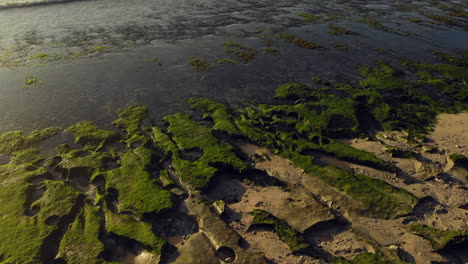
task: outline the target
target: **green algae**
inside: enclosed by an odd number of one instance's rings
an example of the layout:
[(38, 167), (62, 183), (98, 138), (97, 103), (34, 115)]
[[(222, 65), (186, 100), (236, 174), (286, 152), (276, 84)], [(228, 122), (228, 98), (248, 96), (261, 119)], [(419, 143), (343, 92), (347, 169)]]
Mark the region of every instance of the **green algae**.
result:
[(247, 63), (248, 63), (254, 59), (255, 59), (257, 52), (256, 50), (238, 43), (232, 42), (225, 42), (223, 45), (227, 52), (232, 54), (238, 57), (242, 62)]
[(98, 128), (89, 121), (83, 121), (69, 127), (66, 131), (72, 133), (75, 138), (75, 143), (82, 145), (91, 146), (101, 146), (112, 141), (117, 140), (121, 137), (118, 133), (104, 130)]
[(36, 130), (32, 132), (27, 136), (21, 131), (8, 132), (4, 133), (0, 136), (0, 154), (11, 154), (16, 151), (39, 146), (41, 142), (61, 132), (63, 128), (56, 127), (52, 127), (41, 130)]
[(218, 65), (219, 64), (239, 64), (242, 62), (238, 62), (240, 61), (224, 58), (217, 58)]
[(371, 17), (367, 17), (359, 19), (356, 21), (367, 24), (371, 27), (379, 30), (384, 31), (386, 32), (391, 31), (390, 28), (387, 27), (382, 25), (380, 21), (378, 19)]
[(342, 43), (334, 42), (332, 43), (332, 47), (340, 50), (347, 51), (348, 49), (349, 48)]
[(264, 49), (263, 47), (263, 52), (273, 55), (277, 55), (279, 54), (279, 50), (275, 48), (269, 47), (265, 47)]
[(186, 63), (189, 64), (194, 70), (199, 71), (209, 71), (212, 69), (213, 65), (206, 61), (206, 60), (192, 56), (191, 56), (189, 61)]
[(281, 99), (290, 99), (294, 100), (301, 99), (305, 98), (311, 94), (311, 89), (304, 85), (299, 83), (287, 83), (278, 87), (275, 91), (275, 97)]
[(109, 46), (94, 46), (90, 49), (92, 49), (92, 51), (99, 53), (103, 52), (107, 50), (113, 49), (113, 47)]
[[(0, 184), (2, 187), (0, 190), (0, 215), (2, 219), (0, 224), (3, 230), (0, 236), (2, 243), (0, 243), (0, 254), (3, 258), (2, 263), (39, 263), (43, 262), (42, 255), (42, 247), (45, 239), (56, 230), (55, 226), (46, 225), (46, 219), (52, 216), (61, 217), (67, 215), (75, 204), (80, 194), (71, 187), (61, 182), (44, 181), (41, 188), (45, 188), (43, 195), (37, 201), (32, 201), (27, 194), (40, 187), (35, 187), (27, 182), (30, 178), (43, 175), (47, 172), (44, 168), (31, 167), (28, 163), (18, 165), (8, 165), (0, 166)], [(35, 215), (29, 213), (31, 207), (40, 209)]]
[[(292, 161), (295, 166), (301, 169), (309, 175), (320, 179), (326, 183), (338, 189), (356, 200), (364, 203), (369, 209), (369, 213), (375, 216), (385, 218), (393, 218), (410, 213), (418, 200), (406, 191), (396, 188), (384, 181), (358, 174), (349, 173), (338, 168), (334, 167), (320, 167), (314, 164), (313, 157), (301, 154), (303, 150), (312, 149), (322, 149), (320, 145), (302, 140), (295, 139), (291, 133), (277, 131), (273, 132), (268, 129), (269, 125), (266, 120), (261, 119), (261, 114), (253, 109), (247, 109), (247, 114), (243, 114), (235, 121), (242, 133), (255, 143), (268, 148), (274, 152)], [(344, 154), (339, 157), (348, 156), (359, 156), (359, 151), (351, 151), (352, 154), (348, 154), (339, 147), (333, 151), (333, 147), (328, 150)], [(368, 162), (365, 157), (361, 161), (370, 163), (380, 160), (372, 154), (368, 154)], [(395, 170), (393, 166), (382, 161), (374, 165), (381, 166), (389, 170)], [(351, 148), (346, 151), (352, 150)]]
[(214, 122), (212, 129), (226, 132), (231, 135), (239, 135), (240, 133), (237, 127), (233, 124), (234, 117), (231, 111), (228, 107), (224, 105), (205, 98), (191, 98), (187, 101), (194, 109), (202, 114), (203, 118), (212, 118)]
[(60, 156), (62, 159), (58, 165), (61, 168), (65, 169), (69, 171), (74, 168), (78, 168), (83, 167), (87, 168), (90, 175), (96, 170), (104, 170), (103, 165), (105, 160), (113, 157), (110, 152), (105, 152), (97, 151), (93, 148), (85, 148), (83, 149), (77, 149), (61, 154)]
[(280, 32), (273, 35), (277, 38), (283, 40), (283, 41), (291, 43), (299, 47), (303, 48), (312, 49), (321, 48), (322, 46), (299, 37), (299, 36), (289, 33)]
[(455, 239), (459, 238), (463, 241), (467, 239), (468, 235), (468, 230), (464, 230), (463, 232), (457, 231), (451, 231), (453, 230), (445, 231), (436, 229), (423, 224), (413, 224), (409, 226), (409, 231), (415, 234), (419, 235), (428, 240), (429, 240), (431, 244), (434, 251), (440, 250), (444, 248), (448, 244)]
[(252, 225), (269, 225), (273, 226), (275, 233), (277, 234), (281, 241), (285, 242), (289, 247), (292, 252), (300, 251), (310, 246), (306, 242), (305, 244), (303, 237), (298, 232), (293, 229), (284, 221), (274, 216), (268, 212), (260, 209), (255, 209), (252, 213), (254, 217), (253, 222), (252, 220)]
[(139, 105), (128, 105), (123, 108), (118, 110), (118, 114), (119, 118), (112, 123), (122, 129), (127, 133), (127, 135), (124, 141), (129, 147), (131, 143), (138, 142), (143, 145), (148, 139), (143, 134), (141, 128), (142, 123), (146, 122), (150, 124), (151, 121), (148, 115), (149, 111), (148, 107)]
[(49, 53), (41, 52), (29, 57), (29, 59), (38, 59), (43, 60), (47, 59), (50, 55)]
[(151, 150), (143, 146), (140, 146), (134, 149), (126, 151), (120, 154), (120, 167), (116, 169), (107, 171), (102, 173), (105, 177), (107, 191), (111, 188), (118, 191), (118, 207), (119, 211), (129, 211), (140, 217), (145, 213), (158, 212), (163, 209), (172, 208), (174, 205), (174, 198), (171, 192), (163, 189), (160, 185), (160, 180), (152, 177), (147, 168), (151, 163), (151, 158), (153, 154)]
[(297, 13), (297, 15), (303, 18), (306, 22), (311, 23), (318, 23), (320, 19), (320, 16), (314, 14), (304, 13)]
[(44, 160), (45, 160), (45, 156), (43, 156), (38, 148), (32, 148), (28, 149), (22, 150), (12, 153), (12, 159), (11, 159), (9, 164), (16, 165), (22, 164), (25, 163), (29, 163), (35, 165)]
[(99, 258), (100, 253), (104, 250), (104, 244), (98, 239), (101, 225), (104, 220), (102, 215), (99, 209), (94, 207), (88, 203), (85, 204), (81, 211), (71, 225), (60, 243), (58, 254), (58, 258), (63, 258), (66, 262), (71, 264), (92, 263), (104, 263)]
[(162, 247), (167, 242), (163, 239), (158, 237), (152, 232), (152, 228), (151, 224), (139, 221), (128, 215), (117, 215), (107, 210), (106, 215), (106, 232), (111, 233), (121, 236), (135, 240), (143, 244), (147, 249), (153, 253), (157, 254), (161, 254)]
[(349, 30), (345, 28), (329, 23), (331, 24), (328, 24), (329, 31), (328, 32), (333, 35), (355, 35), (358, 33)]
[(24, 78), (24, 87), (31, 87), (35, 86), (36, 87), (42, 84), (42, 81), (36, 76), (32, 76), (34, 75), (27, 74)]
[[(177, 114), (168, 116), (163, 119), (169, 124), (168, 131), (172, 136), (172, 139), (159, 128), (155, 127), (153, 129), (152, 137), (157, 148), (162, 150), (166, 153), (172, 155), (172, 164), (182, 181), (196, 189), (205, 189), (212, 177), (217, 174), (219, 170), (212, 165), (218, 164), (231, 166), (240, 172), (246, 169), (246, 164), (235, 155), (233, 147), (225, 142), (221, 141), (212, 135), (211, 129), (191, 120), (189, 115), (183, 114)], [(202, 156), (195, 161), (191, 161), (183, 159), (180, 152), (193, 149), (198, 150), (202, 152)]]

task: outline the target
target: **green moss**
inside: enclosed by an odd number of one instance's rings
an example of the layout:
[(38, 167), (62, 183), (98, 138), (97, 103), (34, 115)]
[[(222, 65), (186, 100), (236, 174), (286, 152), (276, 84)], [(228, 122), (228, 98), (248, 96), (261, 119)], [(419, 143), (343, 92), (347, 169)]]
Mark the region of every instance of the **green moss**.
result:
[(48, 58), (49, 57), (49, 53), (41, 52), (29, 57), (29, 59), (39, 59), (44, 60)]
[(160, 179), (163, 188), (170, 188), (170, 187), (175, 185), (176, 184), (174, 180), (170, 177), (169, 172), (167, 170), (164, 170), (160, 171)]
[[(35, 177), (47, 173), (46, 169), (33, 167), (27, 164), (20, 165), (8, 165), (0, 166), (0, 202), (2, 206), (0, 208), (0, 227), (3, 231), (0, 234), (0, 254), (3, 258), (1, 263), (26, 263), (31, 264), (43, 262), (41, 258), (41, 249), (44, 239), (54, 231), (55, 227), (51, 226), (45, 224), (45, 220), (51, 216), (61, 217), (69, 213), (79, 196), (79, 193), (69, 186), (62, 182), (44, 181), (43, 185), (46, 190), (41, 198), (31, 204), (26, 194), (39, 187), (34, 187), (27, 182), (31, 177)], [(39, 212), (33, 216), (26, 215), (32, 206), (40, 208)]]
[(67, 128), (67, 132), (72, 133), (75, 138), (75, 143), (82, 145), (93, 146), (101, 146), (114, 140), (117, 140), (121, 137), (118, 133), (110, 131), (104, 130), (98, 128), (89, 121), (83, 121), (78, 123)]
[(302, 168), (311, 175), (319, 178), (328, 184), (338, 189), (358, 201), (360, 201), (367, 205), (371, 214), (377, 217), (387, 218), (394, 218), (411, 213), (418, 200), (418, 199), (409, 193), (393, 186), (380, 179), (376, 179), (360, 174), (353, 174), (334, 167), (321, 167), (316, 166), (312, 167)]
[(174, 206), (172, 193), (162, 188), (159, 179), (154, 179), (147, 169), (151, 164), (152, 151), (144, 146), (140, 146), (136, 148), (120, 153), (120, 167), (116, 169), (104, 172), (106, 183), (106, 190), (112, 188), (118, 190), (118, 205), (119, 211), (130, 211), (140, 217), (145, 213), (156, 212), (164, 209), (171, 208)]
[(103, 52), (107, 50), (112, 49), (112, 47), (110, 46), (93, 46), (92, 48), (92, 52), (93, 51), (98, 53)]
[(152, 228), (151, 224), (139, 221), (128, 215), (116, 215), (107, 210), (106, 217), (106, 231), (117, 235), (126, 237), (137, 241), (143, 244), (149, 250), (153, 253), (157, 254), (161, 254), (162, 247), (167, 242), (163, 239), (158, 237), (152, 232)]
[[(173, 141), (164, 133), (158, 128), (153, 128), (153, 132), (152, 136), (156, 147), (167, 153), (172, 155), (172, 165), (176, 170), (182, 182), (198, 189), (202, 189), (206, 187), (211, 179), (219, 170), (212, 165), (218, 164), (229, 165), (240, 171), (246, 169), (246, 164), (234, 154), (234, 149), (231, 145), (219, 140), (211, 134), (211, 129), (191, 120), (189, 115), (179, 114), (167, 116), (163, 119), (169, 124), (168, 131), (172, 136)], [(194, 149), (199, 150), (204, 154), (197, 160), (192, 162), (181, 158), (180, 152)]]
[(273, 226), (276, 234), (277, 234), (281, 241), (285, 242), (289, 247), (292, 252), (299, 251), (308, 247), (309, 245), (305, 243), (303, 237), (298, 232), (293, 229), (284, 221), (263, 210), (256, 209), (252, 212), (254, 217), (252, 224), (256, 224), (269, 225)]
[(436, 51), (432, 53), (444, 61), (450, 64), (460, 67), (468, 67), (468, 60), (466, 60), (466, 57), (460, 57), (448, 54), (443, 52), (437, 51)]
[(436, 113), (453, 109), (450, 105), (451, 103), (433, 98), (422, 92), (418, 85), (404, 79), (402, 73), (384, 62), (377, 62), (378, 68), (361, 67), (360, 70), (365, 79), (360, 81), (361, 87), (365, 89), (353, 91), (353, 97), (363, 102), (385, 130), (391, 130), (404, 129), (409, 130), (411, 134), (426, 133), (430, 127), (434, 124)]
[(71, 147), (67, 144), (61, 144), (56, 147), (56, 150), (59, 155), (60, 154), (65, 154), (71, 150)]
[(347, 51), (348, 49), (348, 47), (342, 43), (334, 42), (332, 43), (332, 47), (340, 50)]
[(138, 142), (143, 145), (147, 140), (147, 137), (144, 136), (141, 129), (145, 129), (149, 127), (141, 127), (144, 122), (148, 126), (152, 123), (148, 115), (149, 111), (148, 107), (139, 105), (128, 105), (123, 108), (118, 110), (119, 119), (113, 122), (113, 124), (122, 129), (127, 133), (125, 141), (129, 147), (132, 142)]
[(332, 140), (327, 144), (322, 144), (320, 147), (321, 150), (336, 157), (336, 158), (352, 162), (363, 165), (365, 165), (384, 170), (391, 172), (396, 172), (396, 166), (389, 162), (384, 161), (376, 156), (372, 153), (366, 151), (360, 150), (345, 144), (341, 143), (337, 141)]
[(333, 24), (329, 23), (331, 24), (328, 24), (329, 31), (328, 32), (333, 35), (344, 35), (344, 34), (348, 35), (353, 34), (358, 34), (354, 32), (342, 27), (336, 26), (338, 25)]
[(44, 160), (46, 158), (39, 152), (41, 151), (37, 148), (29, 148), (31, 149), (27, 149), (14, 152), (12, 155), (13, 156), (10, 162), (10, 164), (17, 165), (25, 163), (29, 163), (35, 165), (37, 165), (39, 162)]
[(437, 14), (427, 14), (425, 16), (441, 24), (452, 26), (459, 26), (460, 24), (460, 22), (456, 19), (450, 17)]
[(417, 201), (415, 197), (405, 191), (394, 187), (384, 181), (358, 174), (352, 174), (335, 167), (327, 167), (323, 168), (314, 164), (312, 157), (301, 154), (304, 150), (315, 149), (325, 151), (338, 157), (356, 161), (392, 171), (396, 170), (392, 165), (380, 160), (372, 154), (363, 155), (365, 152), (341, 145), (333, 141), (327, 144), (316, 144), (302, 140), (295, 139), (293, 134), (279, 131), (275, 129), (270, 129), (270, 124), (266, 118), (261, 113), (251, 109), (247, 109), (247, 112), (236, 119), (236, 123), (243, 134), (255, 143), (268, 148), (272, 151), (292, 161), (295, 166), (301, 169), (309, 175), (320, 179), (326, 183), (338, 189), (356, 200), (364, 203), (369, 209), (369, 214), (379, 217), (386, 218), (392, 218), (411, 213), (413, 208)]
[(27, 75), (24, 78), (24, 83), (25, 87), (38, 86), (42, 83), (37, 76)]
[(281, 99), (290, 99), (294, 100), (301, 99), (305, 98), (311, 94), (311, 89), (304, 85), (299, 83), (288, 83), (280, 86), (276, 88), (275, 93), (275, 97)]
[(383, 31), (392, 31), (387, 27), (383, 26), (380, 21), (375, 18), (370, 17), (367, 17), (359, 19), (356, 21), (367, 24), (373, 28)]
[(466, 240), (468, 236), (468, 231), (466, 230), (462, 232), (456, 231), (444, 231), (433, 228), (423, 224), (413, 224), (409, 226), (410, 232), (421, 236), (426, 239), (430, 241), (432, 248), (436, 251), (444, 248), (445, 246), (456, 238), (461, 238), (464, 240)]
[(104, 249), (104, 246), (99, 239), (99, 237), (101, 222), (103, 223), (103, 219), (99, 209), (94, 207), (87, 203), (85, 203), (84, 207), (70, 226), (67, 232), (60, 243), (58, 254), (58, 258), (63, 258), (66, 262), (71, 264), (92, 263), (103, 263), (103, 261), (98, 258), (100, 254)]
[(247, 63), (254, 59), (255, 59), (257, 52), (256, 50), (238, 43), (230, 42), (226, 42), (223, 44), (227, 52), (233, 54), (239, 58), (242, 62)]
[(274, 34), (275, 37), (283, 40), (283, 41), (291, 43), (299, 47), (310, 49), (314, 49), (322, 47), (321, 45), (308, 41), (293, 34), (281, 32), (279, 33)]
[(214, 122), (212, 129), (226, 132), (231, 135), (239, 135), (240, 133), (238, 129), (232, 121), (234, 117), (229, 108), (223, 104), (217, 103), (208, 99), (204, 98), (190, 98), (188, 101), (192, 108), (193, 108), (202, 114), (204, 118), (212, 118)]
[(11, 154), (16, 151), (25, 149), (39, 146), (41, 142), (61, 132), (63, 128), (56, 127), (47, 128), (42, 130), (36, 130), (32, 132), (27, 136), (21, 131), (7, 132), (0, 136), (0, 154)]
[(217, 58), (218, 65), (219, 64), (240, 64), (241, 62), (235, 60), (224, 58)]
[(279, 50), (275, 48), (267, 47), (262, 50), (266, 53), (268, 53), (272, 55), (277, 55), (279, 54)]
[(213, 66), (209, 63), (203, 59), (192, 56), (188, 62), (186, 63), (190, 65), (191, 65), (194, 70), (199, 71), (210, 71)]
[(318, 23), (320, 19), (320, 16), (314, 14), (304, 13), (297, 13), (297, 15), (301, 17), (306, 21), (310, 23)]
[(86, 167), (91, 175), (95, 170), (104, 170), (103, 164), (106, 159), (112, 158), (112, 156), (109, 152), (105, 152), (97, 151), (93, 148), (86, 148), (73, 150), (62, 154), (59, 156), (63, 159), (59, 164), (59, 166), (65, 169), (69, 170), (73, 168)]
[(463, 18), (468, 18), (468, 12), (463, 10), (455, 10), (457, 11), (453, 11), (448, 14), (451, 16), (453, 16)]

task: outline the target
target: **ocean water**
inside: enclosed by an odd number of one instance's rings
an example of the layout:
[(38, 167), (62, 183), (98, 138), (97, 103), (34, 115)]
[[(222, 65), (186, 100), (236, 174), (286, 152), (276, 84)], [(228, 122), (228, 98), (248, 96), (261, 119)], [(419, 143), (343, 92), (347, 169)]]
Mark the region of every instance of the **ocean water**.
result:
[[(317, 76), (340, 80), (355, 81), (360, 77), (355, 67), (372, 63), (375, 59), (384, 59), (395, 63), (402, 58), (432, 61), (431, 51), (436, 50), (452, 53), (468, 49), (468, 33), (461, 28), (430, 24), (417, 24), (409, 22), (406, 18), (423, 18), (422, 12), (442, 12), (429, 1), (395, 1), (333, 0), (329, 1), (309, 0), (228, 0), (224, 1), (202, 0), (88, 0), (79, 1), (0, 0), (0, 112), (0, 132), (20, 129), (28, 131), (53, 125), (66, 126), (82, 120), (90, 120), (104, 127), (116, 118), (115, 111), (129, 103), (141, 103), (149, 106), (156, 122), (164, 115), (178, 111), (188, 111), (184, 99), (194, 96), (205, 96), (235, 106), (245, 105), (252, 99), (263, 101), (271, 100), (275, 87), (286, 82), (311, 83), (311, 77)], [(235, 41), (259, 50), (256, 59), (249, 64), (231, 65), (217, 65), (211, 72), (196, 72), (186, 63), (192, 55), (216, 64), (216, 58), (230, 57), (223, 48), (224, 41)], [(327, 48), (307, 51), (274, 38), (274, 47), (280, 50), (279, 56), (260, 52), (265, 43), (258, 33), (262, 30), (269, 32), (273, 30), (291, 32)], [(377, 18), (393, 31), (383, 32), (355, 20), (368, 16)], [(328, 23), (334, 23), (360, 34), (354, 35), (333, 36), (328, 33)], [(71, 57), (45, 62), (32, 58), (42, 52)], [(316, 14), (320, 18), (334, 17), (325, 23), (307, 23), (300, 13)], [(24, 88), (24, 78), (29, 75), (37, 76), (41, 81), (40, 87)], [(113, 47), (101, 53), (91, 51), (96, 46)], [(449, 6), (468, 5), (461, 1), (444, 1)], [(337, 43), (347, 46), (348, 50), (332, 48)], [(412, 7), (407, 9), (398, 8), (402, 4)], [(151, 62), (156, 57), (161, 64)]]

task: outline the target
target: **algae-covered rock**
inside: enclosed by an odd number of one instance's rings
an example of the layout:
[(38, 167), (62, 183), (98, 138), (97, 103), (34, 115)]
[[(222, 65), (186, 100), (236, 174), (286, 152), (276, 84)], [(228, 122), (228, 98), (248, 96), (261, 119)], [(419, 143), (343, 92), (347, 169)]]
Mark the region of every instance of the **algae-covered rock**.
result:
[(452, 230), (447, 231), (439, 230), (423, 224), (413, 224), (409, 226), (409, 231), (413, 233), (421, 236), (426, 239), (430, 241), (430, 242), (434, 251), (443, 249), (446, 245), (457, 238), (457, 242), (460, 243), (468, 238), (468, 230), (464, 230), (463, 232), (455, 231), (450, 231)]
[[(172, 134), (172, 139), (160, 129), (155, 127), (153, 129), (152, 137), (156, 147), (167, 153), (171, 153), (172, 157), (172, 165), (176, 170), (182, 182), (196, 188), (202, 189), (206, 187), (213, 176), (219, 171), (215, 164), (231, 166), (237, 170), (241, 171), (246, 168), (245, 162), (238, 158), (234, 152), (234, 148), (229, 144), (218, 139), (212, 135), (211, 129), (191, 120), (189, 115), (179, 114), (175, 115), (167, 116), (163, 119), (169, 123), (168, 132)], [(193, 149), (198, 150), (202, 152), (201, 157), (193, 162), (182, 158), (181, 152)]]
[(39, 186), (32, 185), (28, 183), (28, 179), (45, 174), (46, 170), (43, 168), (34, 168), (27, 164), (22, 164), (18, 165), (8, 165), (0, 166), (0, 212), (0, 226), (3, 230), (0, 234), (0, 254), (4, 263), (41, 263), (44, 259), (42, 249), (44, 242), (54, 231), (56, 227), (47, 223), (52, 218), (60, 219), (71, 213), (72, 209), (80, 199), (80, 194), (73, 188), (63, 182), (45, 181)]
[(163, 246), (166, 242), (165, 240), (156, 236), (152, 231), (151, 224), (139, 221), (129, 215), (117, 215), (107, 210), (106, 215), (106, 231), (121, 236), (135, 240), (139, 242), (148, 247), (148, 248), (152, 253), (160, 255)]
[(252, 225), (271, 225), (274, 229), (279, 238), (288, 245), (292, 252), (303, 250), (309, 246), (308, 244), (304, 242), (303, 237), (296, 231), (289, 226), (283, 220), (279, 219), (267, 212), (259, 209), (255, 209), (252, 213), (253, 213), (254, 217)]
[(119, 211), (130, 211), (141, 217), (145, 213), (154, 212), (173, 207), (173, 197), (172, 193), (160, 187), (158, 179), (154, 179), (148, 171), (146, 166), (150, 166), (152, 151), (144, 146), (140, 146), (134, 149), (126, 151), (120, 154), (120, 167), (116, 169), (103, 172), (106, 180), (106, 189), (115, 189), (118, 193), (118, 207)]
[(59, 252), (58, 250), (57, 258), (63, 258), (66, 262), (71, 264), (92, 263), (102, 263), (102, 260), (98, 259), (100, 253), (104, 250), (104, 246), (99, 239), (100, 228), (102, 223), (104, 223), (103, 215), (98, 208), (94, 207), (88, 203), (85, 203), (83, 208), (69, 228), (67, 232), (60, 243)]
[(82, 145), (89, 145), (94, 146), (103, 145), (113, 140), (117, 140), (121, 137), (118, 133), (110, 131), (103, 130), (98, 128), (89, 121), (82, 121), (67, 128), (67, 131), (73, 134), (75, 138), (75, 143)]
[(22, 150), (28, 148), (37, 147), (40, 143), (46, 139), (51, 137), (61, 132), (63, 128), (56, 127), (47, 128), (42, 130), (36, 130), (32, 132), (26, 136), (23, 131), (7, 132), (0, 136), (0, 153), (5, 154), (10, 154), (15, 151)]
[(224, 105), (210, 100), (205, 98), (192, 98), (188, 101), (193, 108), (202, 114), (204, 118), (210, 117), (214, 120), (214, 125), (212, 129), (217, 130), (223, 131), (231, 135), (240, 135), (240, 132), (233, 122), (234, 117), (231, 111), (228, 107)]

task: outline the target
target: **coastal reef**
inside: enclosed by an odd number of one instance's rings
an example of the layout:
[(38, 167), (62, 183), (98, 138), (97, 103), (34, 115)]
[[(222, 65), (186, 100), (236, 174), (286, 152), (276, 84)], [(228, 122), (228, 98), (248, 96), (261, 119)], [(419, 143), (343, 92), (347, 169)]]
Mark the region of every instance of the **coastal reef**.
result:
[[(468, 106), (468, 71), (466, 57), (435, 52), (440, 62), (432, 65), (403, 59), (399, 65), (381, 61), (358, 68), (360, 79), (353, 83), (344, 83), (313, 76), (311, 85), (292, 82), (279, 85), (271, 95), (273, 103), (254, 103), (237, 108), (206, 98), (188, 98), (186, 112), (171, 114), (156, 122), (150, 118), (151, 107), (134, 104), (118, 110), (113, 129), (105, 130), (88, 121), (82, 121), (65, 128), (53, 127), (26, 133), (21, 131), (7, 132), (0, 136), (0, 228), (0, 263), (232, 263), (248, 264), (277, 263), (466, 263), (468, 201), (466, 196), (468, 163), (466, 149), (447, 147), (439, 138), (439, 125), (445, 115), (451, 118), (465, 117)], [(220, 59), (219, 63), (249, 63), (256, 55), (256, 49), (226, 41), (224, 48), (240, 60)], [(276, 33), (274, 37), (304, 48), (314, 49), (322, 47), (288, 33)], [(209, 71), (212, 64), (194, 57), (188, 62), (195, 70)], [(343, 28), (330, 23), (331, 34), (355, 34)], [(384, 31), (384, 26), (369, 18), (361, 21)], [(61, 143), (50, 139), (64, 134), (69, 135)], [(316, 21), (314, 17), (303, 15), (308, 22)]]

